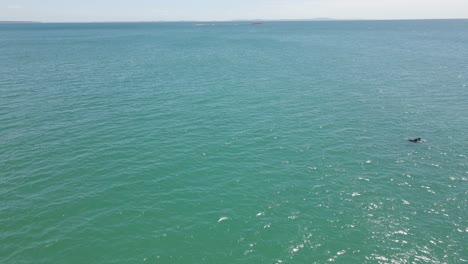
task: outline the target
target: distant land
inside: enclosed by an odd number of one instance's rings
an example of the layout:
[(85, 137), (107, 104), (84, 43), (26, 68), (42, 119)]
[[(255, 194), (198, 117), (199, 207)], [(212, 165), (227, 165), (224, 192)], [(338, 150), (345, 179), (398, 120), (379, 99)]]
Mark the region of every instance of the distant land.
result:
[(0, 21), (0, 24), (11, 24), (44, 23), (213, 23), (234, 22), (247, 23), (282, 22), (296, 22), (319, 21), (393, 21), (422, 20), (467, 20), (468, 18), (418, 18), (410, 19), (412, 18), (404, 19), (376, 19), (354, 18), (341, 19), (324, 17), (317, 17), (319, 18), (301, 19), (243, 19), (221, 20), (158, 20), (150, 21), (152, 20), (140, 21), (137, 20), (133, 21)]
[(14, 24), (21, 23), (19, 24), (26, 23), (41, 23), (43, 22), (33, 21), (0, 21), (0, 24)]
[[(178, 20), (170, 21), (172, 20), (165, 21), (167, 20), (143, 21), (74, 21), (60, 22), (50, 21), (46, 22), (38, 21), (0, 21), (0, 24), (5, 24), (28, 23), (143, 23), (176, 22), (216, 22), (262, 22), (285, 21), (325, 21), (342, 20), (340, 19), (329, 18), (324, 17), (324, 18), (299, 19), (244, 19), (222, 20)], [(359, 20), (358, 18), (354, 20)]]

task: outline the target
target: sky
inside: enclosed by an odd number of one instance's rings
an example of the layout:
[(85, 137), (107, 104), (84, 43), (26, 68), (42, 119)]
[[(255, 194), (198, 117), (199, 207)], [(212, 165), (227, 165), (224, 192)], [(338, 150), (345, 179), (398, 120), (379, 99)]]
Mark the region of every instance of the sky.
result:
[(233, 0), (229, 1), (225, 0), (73, 0), (0, 0), (0, 21), (31, 21), (54, 22), (90, 22), (113, 21), (177, 21), (181, 20), (200, 21), (214, 21), (264, 19), (270, 20), (281, 19), (305, 19), (324, 18), (347, 19), (429, 19), (452, 18), (468, 18), (468, 0)]

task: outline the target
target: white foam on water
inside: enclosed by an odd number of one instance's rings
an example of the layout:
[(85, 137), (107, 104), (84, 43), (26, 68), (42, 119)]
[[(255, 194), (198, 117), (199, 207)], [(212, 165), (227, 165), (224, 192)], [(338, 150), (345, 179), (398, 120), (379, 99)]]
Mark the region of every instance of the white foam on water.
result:
[(222, 217), (217, 221), (218, 223), (229, 219), (229, 217), (224, 216)]

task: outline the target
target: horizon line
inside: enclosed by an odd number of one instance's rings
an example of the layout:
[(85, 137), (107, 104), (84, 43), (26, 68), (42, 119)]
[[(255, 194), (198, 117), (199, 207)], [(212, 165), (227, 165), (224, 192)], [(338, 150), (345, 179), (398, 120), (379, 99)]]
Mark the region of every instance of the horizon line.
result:
[(229, 22), (295, 22), (293, 21), (301, 22), (299, 21), (308, 22), (306, 21), (315, 22), (351, 21), (397, 21), (420, 20), (468, 20), (468, 18), (384, 18), (380, 19), (370, 18), (348, 18), (344, 19), (336, 18), (332, 18), (322, 17), (324, 18), (282, 19), (242, 19), (220, 20), (140, 20), (125, 20), (121, 21), (117, 20), (89, 21), (35, 21), (23, 20), (1, 21), (0, 22), (5, 24), (9, 23), (13, 24), (18, 23), (26, 24), (41, 23), (47, 24), (60, 23), (196, 23)]

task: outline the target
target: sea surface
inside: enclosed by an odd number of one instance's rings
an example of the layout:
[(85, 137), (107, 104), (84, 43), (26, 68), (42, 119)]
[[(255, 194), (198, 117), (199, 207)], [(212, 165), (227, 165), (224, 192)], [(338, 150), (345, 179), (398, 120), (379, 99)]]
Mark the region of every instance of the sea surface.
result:
[[(158, 263), (181, 264), (214, 263), (468, 263), (468, 20), (411, 21), (362, 21), (268, 22), (256, 25), (247, 22), (169, 23), (0, 24), (0, 264)], [(407, 138), (422, 137), (423, 143), (410, 143)]]

